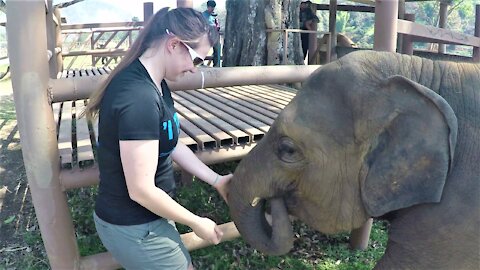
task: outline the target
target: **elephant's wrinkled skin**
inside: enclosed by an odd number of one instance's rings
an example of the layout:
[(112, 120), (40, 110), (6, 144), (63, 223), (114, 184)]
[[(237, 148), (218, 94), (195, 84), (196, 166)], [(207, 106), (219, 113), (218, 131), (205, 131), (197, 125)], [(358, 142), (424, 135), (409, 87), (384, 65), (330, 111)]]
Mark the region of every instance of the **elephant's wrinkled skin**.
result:
[[(315, 71), (304, 84), (303, 88), (279, 116), (268, 133), (239, 165), (230, 184), (229, 203), (233, 219), (243, 237), (254, 247), (268, 254), (284, 254), (292, 247), (292, 229), (286, 213), (296, 216), (310, 226), (324, 233), (332, 233), (351, 230), (360, 226), (370, 217), (383, 217), (391, 221), (387, 251), (377, 265), (376, 269), (480, 269), (480, 64), (440, 62), (398, 54), (362, 51), (350, 54)], [(264, 212), (266, 201), (270, 201), (273, 223), (271, 228), (265, 220)]]

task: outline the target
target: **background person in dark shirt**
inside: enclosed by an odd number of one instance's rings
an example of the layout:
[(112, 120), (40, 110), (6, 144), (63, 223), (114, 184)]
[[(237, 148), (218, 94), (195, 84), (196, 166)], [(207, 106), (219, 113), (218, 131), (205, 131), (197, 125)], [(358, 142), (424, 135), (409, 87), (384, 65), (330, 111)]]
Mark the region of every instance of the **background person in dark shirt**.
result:
[[(310, 6), (311, 2), (311, 1), (306, 0), (302, 0), (302, 1), (300, 5), (300, 11), (299, 15), (300, 19), (300, 28), (303, 30), (317, 30), (316, 24), (320, 21), (319, 20), (318, 18), (312, 10)], [(309, 33), (301, 33), (301, 41), (304, 60), (309, 50)]]
[[(216, 6), (216, 2), (212, 0), (208, 0), (210, 1), (207, 1), (207, 8), (202, 14), (205, 18), (210, 26), (214, 27), (217, 31), (220, 31), (220, 25), (217, 16), (214, 12)], [(219, 41), (213, 45), (213, 59), (214, 67), (219, 67), (220, 65), (221, 51), (221, 46)]]
[(96, 201), (94, 218), (98, 234), (104, 245), (125, 269), (193, 269), (190, 256), (182, 242), (174, 222), (178, 222), (189, 226), (200, 237), (214, 244), (220, 243), (222, 233), (214, 222), (207, 218), (195, 215), (174, 200), (175, 186), (172, 163), (174, 161), (184, 169), (213, 186), (226, 198), (226, 185), (232, 175), (221, 176), (210, 169), (197, 158), (190, 149), (178, 141), (179, 125), (170, 91), (165, 80), (175, 81), (188, 72), (195, 72), (198, 64), (202, 63), (211, 47), (218, 39), (218, 32), (210, 27), (200, 12), (187, 8), (178, 8), (169, 11), (167, 7), (156, 13), (144, 28), (121, 62), (111, 74), (103, 87), (93, 94), (85, 112), (91, 117), (99, 116), (98, 158), (100, 173), (100, 182), (98, 195)]

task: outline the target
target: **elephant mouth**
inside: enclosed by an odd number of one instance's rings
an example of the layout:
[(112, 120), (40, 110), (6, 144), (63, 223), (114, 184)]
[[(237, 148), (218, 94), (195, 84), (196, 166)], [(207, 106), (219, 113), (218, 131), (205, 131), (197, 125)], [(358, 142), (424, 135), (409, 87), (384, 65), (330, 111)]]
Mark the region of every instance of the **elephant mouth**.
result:
[(242, 225), (238, 226), (240, 232), (247, 242), (257, 249), (265, 253), (272, 255), (279, 255), (287, 253), (293, 246), (293, 228), (289, 217), (286, 200), (284, 197), (273, 197), (268, 199), (255, 197), (250, 204), (249, 214), (250, 218), (243, 219)]
[[(265, 218), (267, 222), (271, 227), (272, 225), (272, 219), (273, 221), (271, 205), (270, 204), (271, 198), (269, 199), (264, 199), (264, 212)], [(293, 215), (290, 210), (291, 208), (291, 203), (289, 203), (290, 199), (285, 197), (281, 197), (283, 198), (277, 198), (275, 199), (280, 199), (284, 202), (287, 212), (290, 222), (292, 222), (299, 218), (296, 217), (298, 216)], [(258, 199), (256, 200), (260, 200), (262, 199)]]

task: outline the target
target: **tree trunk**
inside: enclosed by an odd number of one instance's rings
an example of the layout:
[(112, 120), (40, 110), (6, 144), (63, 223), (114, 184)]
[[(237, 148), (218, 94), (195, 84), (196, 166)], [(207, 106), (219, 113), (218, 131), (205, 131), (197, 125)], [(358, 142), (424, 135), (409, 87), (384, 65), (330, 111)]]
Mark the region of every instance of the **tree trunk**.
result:
[[(271, 64), (282, 64), (284, 56), (283, 32), (273, 32), (267, 36), (266, 29), (299, 29), (299, 6), (300, 0), (227, 0), (226, 4), (227, 14), (226, 18), (225, 37), (223, 52), (224, 59), (223, 66), (253, 66)], [(289, 33), (287, 44), (287, 64), (302, 64), (303, 62), (300, 39), (299, 33)]]

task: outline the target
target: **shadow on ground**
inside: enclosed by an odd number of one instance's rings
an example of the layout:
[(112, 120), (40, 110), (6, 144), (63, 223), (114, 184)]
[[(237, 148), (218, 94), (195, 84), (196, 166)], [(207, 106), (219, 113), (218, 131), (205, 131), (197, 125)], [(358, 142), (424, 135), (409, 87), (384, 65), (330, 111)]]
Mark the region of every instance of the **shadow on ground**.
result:
[[(35, 216), (24, 166), (12, 95), (4, 95), (0, 97), (0, 269), (41, 269), (45, 258), (42, 243), (38, 233), (38, 225)], [(28, 266), (24, 263), (28, 261)], [(38, 258), (36, 261), (32, 258)]]

